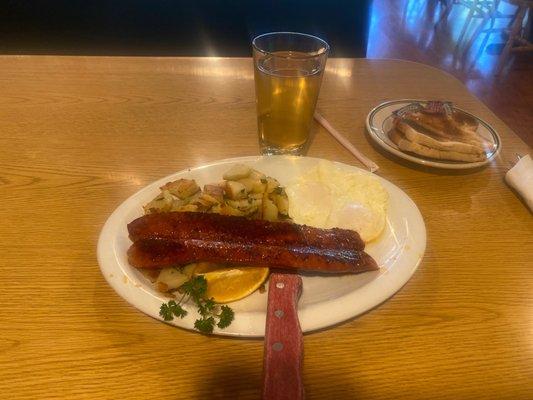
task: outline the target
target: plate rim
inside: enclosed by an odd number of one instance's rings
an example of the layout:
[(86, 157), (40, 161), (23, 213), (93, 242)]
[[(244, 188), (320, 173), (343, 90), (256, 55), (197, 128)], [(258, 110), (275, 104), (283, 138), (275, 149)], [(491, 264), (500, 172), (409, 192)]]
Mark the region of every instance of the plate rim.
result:
[[(103, 254), (106, 243), (114, 239), (116, 235), (111, 235), (115, 220), (124, 211), (131, 209), (128, 205), (144, 191), (174, 176), (215, 166), (239, 162), (256, 162), (266, 159), (309, 159), (317, 163), (323, 159), (315, 157), (285, 156), (244, 156), (213, 161), (193, 167), (183, 169), (149, 183), (131, 195), (115, 208), (105, 222), (99, 235), (97, 247), (97, 257), (101, 272), (107, 282), (116, 293), (124, 300), (138, 310), (157, 320), (182, 329), (193, 330), (192, 328), (178, 324), (164, 321), (160, 318), (153, 315), (149, 305), (139, 305), (139, 302), (130, 301), (131, 293), (130, 285), (119, 284), (117, 279), (112, 279), (107, 273), (105, 263), (110, 254)], [(400, 192), (410, 204), (418, 223), (418, 227), (421, 231), (418, 238), (420, 249), (420, 255), (412, 264), (404, 279), (399, 280), (400, 285), (393, 285), (395, 290), (379, 291), (373, 300), (367, 297), (363, 300), (372, 304), (365, 309), (354, 313), (346, 310), (341, 316), (333, 317), (333, 313), (327, 314), (325, 319), (323, 318), (321, 323), (313, 325), (304, 330), (304, 334), (319, 331), (333, 327), (369, 311), (378, 306), (398, 292), (411, 278), (419, 266), (424, 256), (427, 244), (427, 234), (425, 224), (421, 213), (415, 202), (400, 188), (383, 177), (352, 165), (330, 160), (326, 160), (346, 168), (359, 171), (367, 175), (372, 175), (389, 186)], [(213, 335), (240, 337), (264, 337), (264, 327), (262, 332), (251, 329), (249, 332), (238, 332), (214, 329)], [(113, 262), (117, 264), (118, 268), (127, 278), (127, 274), (118, 260), (115, 256)], [(336, 302), (345, 297), (353, 296), (354, 292), (348, 292), (332, 302)], [(331, 304), (332, 300), (320, 302), (320, 306), (324, 308)], [(192, 314), (179, 321), (183, 322), (192, 321)], [(139, 290), (148, 292), (145, 288), (136, 286), (134, 291)], [(256, 314), (257, 310), (244, 313)], [(371, 281), (378, 281), (380, 276)], [(114, 246), (110, 246), (110, 250), (114, 250)], [(305, 309), (298, 311), (305, 313)]]
[(385, 134), (382, 129), (371, 124), (371, 119), (383, 108), (388, 105), (415, 102), (426, 102), (431, 101), (426, 99), (397, 99), (383, 102), (374, 107), (367, 115), (365, 122), (366, 128), (372, 140), (385, 150), (403, 159), (413, 162), (417, 164), (435, 168), (457, 170), (478, 168), (491, 162), (500, 152), (502, 144), (501, 138), (495, 129), (491, 125), (481, 118), (453, 104), (453, 108), (473, 117), (482, 123), (488, 130), (494, 138), (497, 146), (494, 152), (484, 161), (453, 163), (446, 163), (417, 157), (397, 149), (391, 146), (378, 136), (375, 130), (378, 130)]

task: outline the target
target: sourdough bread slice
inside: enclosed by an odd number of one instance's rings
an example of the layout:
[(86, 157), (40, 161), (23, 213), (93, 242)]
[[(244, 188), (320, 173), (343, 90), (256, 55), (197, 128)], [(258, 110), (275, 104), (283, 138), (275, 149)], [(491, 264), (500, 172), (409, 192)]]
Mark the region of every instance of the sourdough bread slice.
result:
[(411, 141), (405, 136), (403, 132), (394, 128), (389, 133), (390, 139), (403, 151), (414, 153), (426, 157), (442, 160), (462, 161), (469, 162), (477, 162), (486, 160), (486, 155), (484, 152), (480, 153), (470, 153), (458, 151), (456, 146), (448, 149), (429, 147), (420, 142)]
[(460, 124), (452, 117), (444, 115), (429, 115), (422, 112), (414, 112), (406, 115), (402, 118), (397, 120), (410, 125), (417, 132), (442, 142), (451, 142), (464, 143), (476, 147), (484, 153), (486, 144), (475, 130), (471, 126)]
[(476, 145), (455, 140), (451, 138), (447, 139), (441, 137), (438, 139), (425, 133), (425, 130), (407, 121), (398, 119), (398, 120), (395, 124), (396, 129), (400, 131), (408, 141), (417, 144), (437, 150), (446, 151), (451, 151), (477, 155), (481, 155), (485, 153), (484, 149), (480, 144)]

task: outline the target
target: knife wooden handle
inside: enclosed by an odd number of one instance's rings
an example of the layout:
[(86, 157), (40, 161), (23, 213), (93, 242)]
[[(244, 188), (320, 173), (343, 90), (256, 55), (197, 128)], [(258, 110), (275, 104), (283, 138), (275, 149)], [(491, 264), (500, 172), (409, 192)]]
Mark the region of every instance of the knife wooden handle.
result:
[(303, 339), (297, 312), (297, 305), (302, 289), (302, 281), (299, 275), (295, 274), (272, 273), (270, 277), (266, 323), (264, 355), (262, 400), (277, 400), (284, 399), (297, 400), (304, 399), (304, 388), (302, 379), (303, 351)]

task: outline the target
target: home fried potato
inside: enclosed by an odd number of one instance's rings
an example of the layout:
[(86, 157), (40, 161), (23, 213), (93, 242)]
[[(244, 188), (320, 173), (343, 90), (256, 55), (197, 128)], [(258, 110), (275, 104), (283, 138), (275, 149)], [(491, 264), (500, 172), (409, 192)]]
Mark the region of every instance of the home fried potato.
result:
[[(224, 215), (241, 216), (256, 219), (263, 219), (271, 221), (282, 220), (290, 220), (288, 214), (288, 199), (284, 189), (277, 180), (243, 164), (236, 164), (223, 174), (223, 181), (204, 185), (202, 190), (195, 181), (190, 179), (180, 179), (167, 183), (160, 188), (161, 192), (143, 207), (146, 214), (180, 211), (218, 213)], [(191, 275), (197, 264), (190, 264), (183, 267), (169, 267), (161, 269), (157, 275), (149, 277), (158, 290), (172, 297), (174, 292), (185, 282), (190, 279)], [(269, 269), (265, 269), (267, 275)]]

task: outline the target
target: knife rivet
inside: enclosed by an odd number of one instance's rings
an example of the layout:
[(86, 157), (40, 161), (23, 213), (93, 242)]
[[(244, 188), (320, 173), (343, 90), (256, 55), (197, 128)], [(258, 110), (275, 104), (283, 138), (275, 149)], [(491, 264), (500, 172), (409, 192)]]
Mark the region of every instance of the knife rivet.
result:
[(282, 350), (284, 346), (283, 345), (281, 342), (278, 342), (274, 343), (272, 347), (274, 351), (278, 351), (278, 352)]
[(279, 282), (277, 284), (276, 282), (276, 287), (279, 289), (283, 289), (285, 285), (283, 284), (285, 283)]
[(284, 316), (284, 312), (281, 310), (275, 310), (274, 315), (279, 318), (282, 318)]

